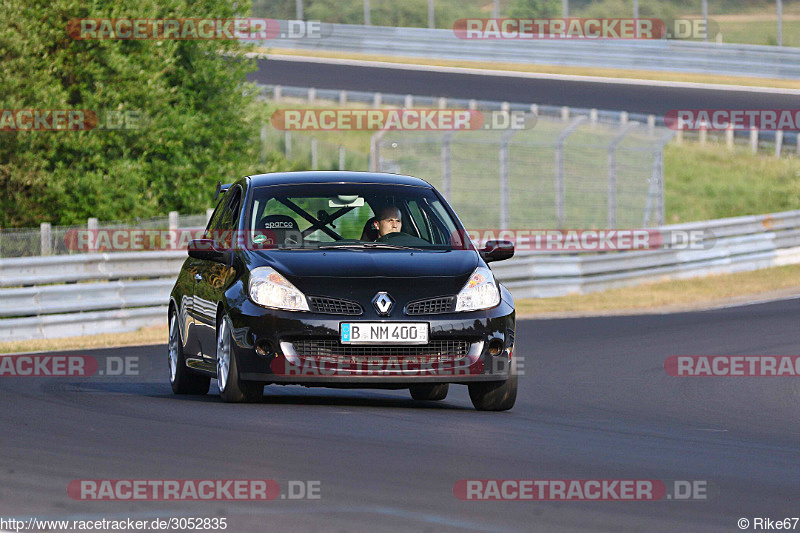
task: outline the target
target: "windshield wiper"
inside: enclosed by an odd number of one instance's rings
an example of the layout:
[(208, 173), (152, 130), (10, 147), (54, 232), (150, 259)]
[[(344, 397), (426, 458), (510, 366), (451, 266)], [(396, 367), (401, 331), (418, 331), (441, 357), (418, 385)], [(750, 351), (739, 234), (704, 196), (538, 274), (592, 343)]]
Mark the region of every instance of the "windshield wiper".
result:
[(335, 244), (331, 244), (317, 247), (317, 249), (358, 249), (362, 248), (371, 249), (386, 249), (409, 250), (424, 251), (420, 248), (374, 242), (367, 242), (365, 243), (350, 243), (337, 245)]

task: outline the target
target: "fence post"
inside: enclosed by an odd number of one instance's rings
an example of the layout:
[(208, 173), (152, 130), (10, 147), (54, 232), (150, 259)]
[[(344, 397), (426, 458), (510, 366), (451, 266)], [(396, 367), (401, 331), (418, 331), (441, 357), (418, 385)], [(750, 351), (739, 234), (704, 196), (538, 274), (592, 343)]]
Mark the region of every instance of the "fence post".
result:
[(371, 172), (378, 172), (380, 168), (380, 143), (387, 131), (388, 130), (380, 130), (371, 136), (370, 145), (370, 156), (369, 167)]
[(342, 106), (346, 105), (347, 101), (347, 91), (343, 90), (342, 89), (339, 93), (339, 105)]
[(474, 99), (470, 99), (468, 104), (468, 108), (471, 110), (477, 110), (477, 101)]
[[(97, 242), (98, 222), (98, 218), (89, 218), (87, 222), (87, 228), (90, 234), (94, 233), (95, 239), (95, 243)], [(90, 253), (97, 251), (96, 245), (94, 249), (91, 248), (87, 251)]]
[(707, 123), (705, 122), (701, 122), (699, 132), (699, 138), (700, 146), (702, 147), (706, 146), (707, 140)]
[(451, 142), (454, 135), (454, 130), (444, 132), (442, 139), (441, 159), (442, 167), (442, 187), (441, 191), (446, 200), (450, 201), (451, 195)]
[(683, 121), (680, 117), (677, 122), (676, 136), (675, 136), (677, 145), (681, 145), (683, 142), (683, 135), (684, 123)]
[(622, 128), (622, 130), (610, 143), (608, 149), (607, 161), (608, 183), (607, 202), (608, 206), (607, 221), (607, 228), (612, 229), (617, 227), (617, 175), (616, 154), (618, 146), (622, 142), (629, 132), (638, 126), (639, 122), (631, 122)]
[(279, 85), (275, 85), (273, 88), (273, 100), (276, 102), (280, 101), (282, 94), (282, 87)]
[(371, 20), (370, 5), (369, 0), (363, 0), (364, 25), (369, 26), (371, 25)]
[(647, 120), (648, 134), (651, 138), (654, 135), (655, 131), (655, 122), (656, 118), (655, 115), (649, 114)]
[(728, 150), (734, 150), (734, 132), (733, 125), (729, 124), (725, 132), (726, 145)]
[(311, 158), (311, 166), (312, 170), (318, 170), (317, 147), (317, 141), (316, 137), (312, 137), (310, 142)]
[(758, 138), (759, 132), (757, 128), (752, 128), (750, 132), (750, 141), (751, 153), (756, 154), (758, 150)]
[(428, 0), (427, 5), (428, 3), (428, 29), (435, 29), (435, 17), (434, 4), (434, 0)]
[(629, 119), (629, 113), (626, 111), (622, 111), (620, 114), (620, 123), (623, 127), (624, 126), (628, 123)]
[(438, 108), (441, 109), (447, 109), (447, 98), (445, 97), (440, 97), (438, 100)]
[(297, 20), (303, 20), (303, 0), (296, 0), (296, 16)]
[(409, 94), (405, 95), (404, 108), (408, 109), (413, 108), (413, 95)]
[(784, 135), (784, 130), (777, 130), (775, 133), (775, 157), (780, 158), (782, 150)]
[(284, 135), (285, 139), (285, 143), (284, 149), (285, 147), (285, 156), (288, 160), (289, 159), (291, 155), (292, 139), (290, 130), (287, 130)]
[(315, 103), (316, 97), (316, 89), (312, 87), (308, 89), (308, 103), (311, 104)]
[(509, 157), (508, 142), (510, 130), (506, 130), (502, 135), (499, 150), (499, 177), (500, 211), (500, 229), (509, 229)]
[(41, 253), (40, 255), (45, 256), (50, 256), (52, 252), (51, 223), (40, 223), (40, 231)]
[(564, 145), (566, 140), (588, 117), (584, 115), (578, 117), (563, 131), (558, 135), (555, 145), (555, 197), (556, 225), (558, 229), (563, 229), (565, 220), (565, 175), (564, 152)]
[(339, 155), (338, 168), (340, 170), (344, 170), (346, 165), (346, 154), (345, 147), (342, 145), (339, 146), (338, 155)]
[(381, 107), (382, 103), (382, 93), (378, 92), (374, 92), (373, 104), (375, 108), (377, 108)]
[(561, 109), (561, 116), (562, 120), (566, 122), (569, 121), (570, 113), (570, 108), (567, 106), (563, 106)]
[(538, 117), (539, 112), (539, 108), (538, 104), (531, 104), (530, 107), (530, 112)]
[(168, 222), (170, 234), (174, 236), (174, 239), (167, 241), (170, 242), (170, 249), (176, 249), (177, 244), (177, 240), (178, 218), (178, 211), (170, 211), (168, 215)]
[(598, 110), (593, 108), (590, 111), (589, 119), (592, 126), (594, 126), (597, 124), (599, 117)]
[(262, 123), (260, 135), (261, 141), (261, 164), (262, 166), (266, 164), (267, 150), (267, 135), (268, 131), (266, 123)]

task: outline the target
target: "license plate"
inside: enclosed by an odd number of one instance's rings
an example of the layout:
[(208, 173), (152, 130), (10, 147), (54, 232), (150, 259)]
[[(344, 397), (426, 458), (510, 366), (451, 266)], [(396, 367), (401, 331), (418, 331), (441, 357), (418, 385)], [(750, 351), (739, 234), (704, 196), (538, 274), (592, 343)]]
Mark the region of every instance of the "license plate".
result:
[(356, 323), (341, 323), (340, 332), (340, 341), (344, 344), (358, 344), (362, 343), (373, 344), (428, 344), (428, 323), (384, 323), (358, 322)]

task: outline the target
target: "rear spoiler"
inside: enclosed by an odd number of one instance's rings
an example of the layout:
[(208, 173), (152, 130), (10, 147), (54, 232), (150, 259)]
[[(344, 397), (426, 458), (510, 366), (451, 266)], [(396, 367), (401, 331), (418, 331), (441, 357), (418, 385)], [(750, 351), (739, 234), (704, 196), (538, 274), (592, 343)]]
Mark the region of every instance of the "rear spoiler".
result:
[(230, 188), (232, 184), (223, 184), (219, 180), (216, 189), (214, 200), (216, 202), (222, 194), (228, 190)]

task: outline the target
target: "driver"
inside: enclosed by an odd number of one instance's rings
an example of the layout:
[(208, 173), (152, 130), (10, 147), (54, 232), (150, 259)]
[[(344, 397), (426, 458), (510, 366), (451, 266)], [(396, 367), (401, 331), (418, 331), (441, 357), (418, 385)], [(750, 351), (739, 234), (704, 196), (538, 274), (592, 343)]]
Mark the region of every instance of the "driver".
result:
[(373, 226), (378, 232), (380, 238), (390, 233), (400, 232), (402, 227), (401, 212), (396, 206), (386, 206), (379, 211)]

